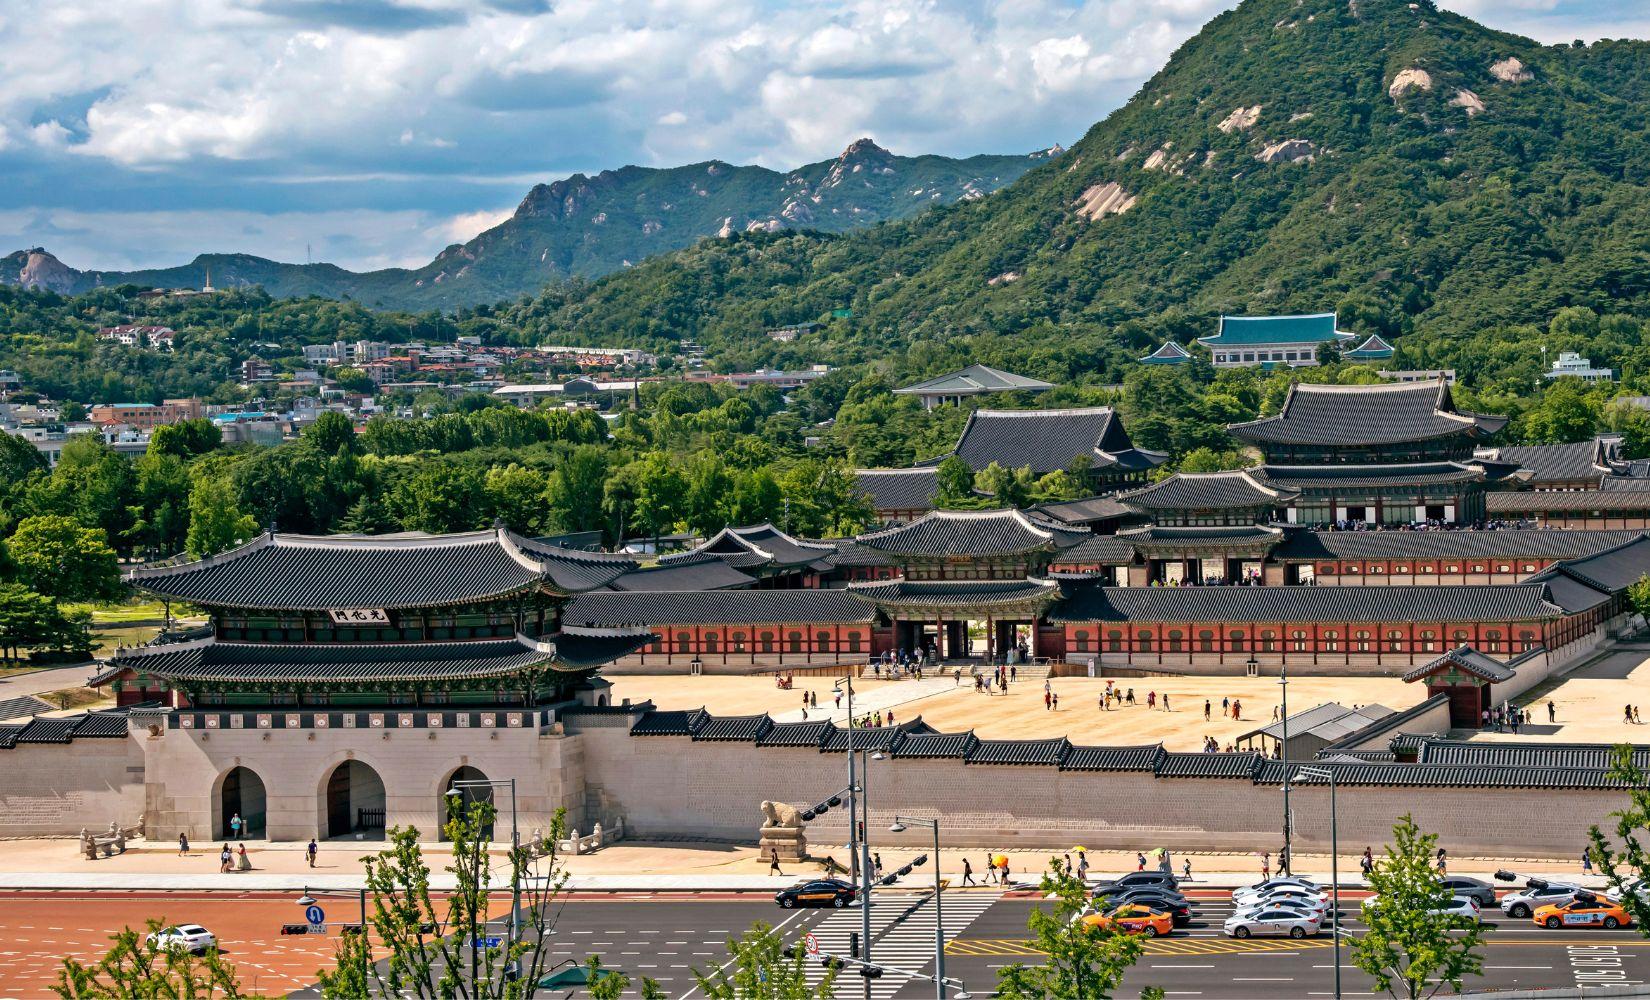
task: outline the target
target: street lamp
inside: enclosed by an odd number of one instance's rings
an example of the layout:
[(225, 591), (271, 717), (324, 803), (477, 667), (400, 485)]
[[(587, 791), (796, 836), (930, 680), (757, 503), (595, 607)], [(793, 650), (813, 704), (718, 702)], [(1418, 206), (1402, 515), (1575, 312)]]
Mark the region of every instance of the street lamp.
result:
[[(506, 956), (510, 953), (519, 925), (520, 893), (520, 880), (516, 874), (516, 866), (519, 860), (520, 845), (517, 802), (517, 780), (513, 778), (497, 780), (483, 779), (464, 779), (450, 782), (447, 795), (454, 806), (460, 805), (467, 791), (474, 789), (496, 789), (508, 786), (511, 802), (511, 907), (507, 938)], [(478, 881), (481, 850), (478, 843), (477, 848)], [(472, 954), (475, 946), (473, 928), (472, 929)]]
[(936, 1000), (945, 1000), (945, 968), (942, 893), (940, 844), (938, 819), (909, 818), (897, 814), (889, 830), (893, 833), (903, 833), (910, 824), (932, 829), (934, 838), (934, 873), (935, 877), (934, 896), (936, 912), (935, 952), (936, 970)]
[(349, 897), (353, 895), (358, 896), (359, 902), (363, 987), (369, 982), (371, 971), (371, 949), (366, 916), (366, 906), (367, 888), (364, 886), (358, 889), (334, 889), (312, 888), (306, 885), (301, 895), (295, 900), (296, 904), (307, 908), (317, 902), (317, 896)]
[(1339, 1000), (1342, 995), (1340, 949), (1341, 932), (1338, 875), (1338, 817), (1336, 807), (1336, 773), (1333, 768), (1317, 767), (1306, 767), (1300, 772), (1303, 777), (1328, 780), (1330, 791), (1332, 908), (1332, 932), (1334, 951), (1334, 999)]
[[(856, 742), (854, 738), (853, 677), (849, 675), (836, 681), (833, 686), (833, 693), (841, 693), (845, 684), (848, 697), (847, 723), (850, 807), (850, 837), (849, 846), (851, 862), (856, 868), (861, 886), (862, 936), (865, 964), (861, 969), (862, 973), (869, 973), (872, 943), (870, 911), (872, 906), (871, 859), (869, 845), (868, 760), (863, 766), (864, 775), (856, 780)], [(870, 1000), (870, 975), (864, 977), (864, 997)], [(865, 825), (865, 836), (858, 836), (858, 818), (863, 814)], [(859, 854), (853, 853), (856, 839), (859, 845)]]
[(1283, 830), (1285, 859), (1280, 863), (1280, 874), (1291, 874), (1293, 860), (1292, 841), (1292, 825), (1290, 815), (1290, 801), (1291, 779), (1289, 768), (1288, 722), (1287, 697), (1287, 653), (1280, 663), (1280, 684), (1282, 692), (1282, 703), (1281, 707), (1282, 723), (1280, 747), (1280, 755), (1283, 765)]

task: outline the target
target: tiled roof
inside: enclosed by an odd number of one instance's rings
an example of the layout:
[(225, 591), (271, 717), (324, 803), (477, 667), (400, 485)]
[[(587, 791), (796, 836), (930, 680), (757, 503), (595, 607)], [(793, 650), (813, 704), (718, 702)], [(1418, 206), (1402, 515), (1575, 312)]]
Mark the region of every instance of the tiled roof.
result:
[(690, 736), (710, 717), (703, 708), (692, 710), (674, 710), (649, 712), (638, 717), (629, 730), (631, 736)]
[(856, 726), (851, 729), (843, 726), (834, 726), (826, 735), (821, 745), (822, 752), (845, 752), (852, 748), (858, 750), (874, 750), (890, 751), (910, 733), (929, 734), (935, 731), (919, 718), (893, 726), (871, 727)]
[(837, 554), (831, 560), (834, 566), (841, 568), (871, 566), (899, 566), (899, 560), (890, 554), (862, 545), (851, 539), (839, 539), (837, 543)]
[(544, 584), (569, 593), (601, 586), (636, 566), (629, 559), (541, 546), (502, 529), (449, 535), (341, 536), (262, 535), (241, 547), (195, 562), (139, 568), (128, 573), (128, 580), (142, 589), (214, 607), (280, 610), (430, 607), (487, 600)]
[[(1610, 776), (1607, 769), (1504, 767), (1483, 765), (1365, 763), (1334, 765), (1338, 785), (1532, 788), (1571, 789), (1612, 789), (1629, 787)], [(1324, 780), (1301, 776), (1294, 779), (1301, 784)]]
[(509, 639), (387, 644), (269, 644), (210, 642), (125, 649), (112, 663), (155, 676), (196, 681), (241, 682), (350, 681), (413, 681), (452, 680), (509, 675), (537, 665), (581, 669), (606, 663), (632, 651), (652, 639), (648, 634), (576, 631), (547, 637), (541, 641)]
[(1139, 359), (1141, 364), (1181, 364), (1191, 360), (1191, 356), (1179, 343), (1172, 341), (1167, 341), (1151, 354)]
[(1293, 490), (1366, 488), (1387, 489), (1409, 486), (1443, 485), (1483, 480), (1487, 476), (1483, 468), (1450, 462), (1377, 465), (1347, 465), (1289, 466), (1268, 464), (1260, 467), (1257, 473), (1274, 487)]
[(716, 555), (707, 553), (661, 566), (638, 570), (624, 574), (611, 582), (612, 589), (620, 591), (656, 591), (711, 590), (747, 587), (756, 584), (756, 579), (731, 566), (727, 560)]
[(72, 731), (73, 739), (98, 739), (125, 738), (128, 734), (128, 715), (124, 712), (91, 712), (78, 717), (79, 721)]
[[(1425, 764), (1465, 764), (1533, 768), (1566, 768), (1609, 769), (1616, 763), (1617, 746), (1609, 744), (1479, 741), (1461, 741), (1427, 738), (1417, 744), (1417, 762)], [(1637, 767), (1650, 769), (1650, 746), (1638, 745), (1632, 748), (1632, 760)]]
[(1222, 315), (1217, 332), (1214, 336), (1198, 338), (1199, 342), (1211, 346), (1229, 347), (1262, 344), (1311, 344), (1354, 339), (1352, 334), (1339, 332), (1336, 328), (1336, 315), (1331, 313), (1301, 315), (1244, 317)]
[(963, 369), (893, 390), (894, 394), (929, 395), (971, 395), (982, 393), (1019, 390), (1040, 391), (1052, 388), (1054, 384), (979, 364), (974, 364)]
[(1149, 510), (1204, 510), (1271, 506), (1294, 498), (1295, 493), (1262, 482), (1246, 470), (1210, 473), (1176, 473), (1163, 480), (1142, 489), (1119, 494), (1118, 500), (1131, 507)]
[(1391, 358), (1395, 353), (1395, 349), (1377, 334), (1369, 337), (1361, 344), (1344, 352), (1343, 357), (1350, 360), (1373, 360)]
[(813, 747), (818, 748), (834, 729), (834, 724), (827, 720), (776, 723), (757, 739), (757, 745), (762, 746), (793, 747)]
[(938, 488), (937, 470), (931, 466), (908, 469), (864, 469), (855, 471), (855, 490), (876, 510), (933, 510)]
[(1120, 531), (1117, 536), (1121, 540), (1134, 544), (1155, 543), (1269, 543), (1279, 541), (1284, 536), (1281, 528), (1260, 524), (1244, 525), (1166, 526), (1153, 525)]
[(11, 749), (15, 746), (17, 739), (27, 724), (6, 724), (0, 726), (0, 749)]
[(1319, 755), (1323, 756), (1339, 752), (1365, 756), (1369, 759), (1388, 760), (1393, 758), (1392, 750), (1344, 750), (1347, 745), (1366, 745), (1390, 733), (1396, 732), (1433, 711), (1449, 704), (1448, 694), (1440, 693), (1406, 709), (1385, 716), (1360, 729), (1350, 733), (1320, 749)]
[(1530, 578), (1527, 582), (1544, 584), (1548, 589), (1549, 599), (1570, 614), (1575, 614), (1606, 604), (1611, 598), (1610, 594), (1565, 573), (1555, 567), (1544, 571)]
[(1600, 489), (1606, 492), (1641, 491), (1650, 490), (1650, 459), (1637, 459), (1627, 464), (1631, 472), (1607, 476), (1601, 480)]
[(748, 716), (707, 717), (694, 731), (691, 738), (696, 741), (757, 742), (774, 724), (767, 714)]
[(1491, 492), (1486, 495), (1487, 512), (1492, 515), (1505, 515), (1550, 512), (1620, 511), (1641, 512), (1650, 509), (1650, 488), (1612, 490), (1509, 492)]
[(909, 734), (899, 742), (893, 752), (893, 756), (905, 758), (966, 758), (972, 754), (980, 742), (972, 732), (962, 733), (943, 733)]
[(1061, 770), (1076, 771), (1148, 771), (1155, 772), (1166, 754), (1160, 743), (1155, 745), (1129, 747), (1073, 746), (1060, 764)]
[(1062, 737), (1054, 739), (1030, 740), (981, 740), (967, 759), (968, 764), (1003, 765), (1059, 765), (1071, 749), (1069, 741)]
[(1526, 483), (1532, 486), (1555, 482), (1599, 481), (1611, 471), (1601, 457), (1601, 442), (1596, 439), (1586, 441), (1562, 444), (1511, 446), (1495, 449), (1495, 457), (1501, 461), (1514, 462), (1532, 472)]
[(1358, 386), (1294, 384), (1278, 415), (1227, 427), (1232, 436), (1251, 443), (1335, 446), (1376, 446), (1427, 440), (1461, 434), (1491, 433), (1505, 425), (1505, 418), (1457, 413), (1446, 381)]
[(38, 717), (26, 724), (13, 740), (15, 744), (32, 743), (58, 743), (65, 744), (71, 742), (74, 730), (80, 723), (83, 717), (72, 716), (68, 717)]
[(1078, 457), (1088, 458), (1094, 470), (1117, 468), (1127, 470), (1152, 468), (1166, 460), (1164, 455), (1135, 448), (1115, 411), (1109, 407), (1041, 410), (975, 410), (970, 416), (953, 451), (978, 472), (994, 462), (1011, 469), (1029, 466), (1034, 477), (1071, 468)]
[(1455, 585), (1431, 586), (1304, 586), (1072, 587), (1069, 599), (1054, 606), (1049, 617), (1056, 622), (1127, 621), (1152, 622), (1432, 622), (1511, 621), (1559, 617), (1562, 609), (1546, 601), (1546, 588), (1538, 583), (1501, 586)]
[(1463, 644), (1423, 665), (1406, 672), (1402, 678), (1407, 682), (1413, 682), (1449, 667), (1454, 667), (1481, 679), (1495, 683), (1511, 680), (1516, 672), (1506, 664), (1478, 651), (1470, 645)]
[(1564, 561), (1554, 566), (1564, 573), (1600, 590), (1611, 592), (1621, 591), (1650, 573), (1650, 536), (1641, 535), (1611, 548), (1590, 555)]
[(1349, 531), (1345, 532), (1291, 531), (1272, 554), (1279, 560), (1356, 559), (1432, 559), (1509, 558), (1563, 559), (1593, 554), (1639, 536), (1641, 531), (1576, 531), (1552, 529), (1453, 531)]
[(1033, 508), (1034, 512), (1048, 519), (1068, 524), (1082, 524), (1125, 517), (1132, 512), (1114, 496), (1108, 495), (1073, 500), (1045, 503)]
[(37, 698), (29, 696), (18, 697), (0, 700), (0, 719), (12, 719), (30, 716), (43, 712), (51, 710), (52, 706)]
[(1135, 551), (1125, 538), (1115, 535), (1092, 535), (1076, 545), (1061, 551), (1053, 559), (1054, 564), (1127, 563), (1133, 558)]
[(1167, 752), (1162, 757), (1157, 772), (1157, 777), (1170, 778), (1176, 777), (1193, 778), (1248, 778), (1253, 774), (1261, 759), (1258, 753)]
[(808, 565), (832, 554), (835, 547), (831, 543), (806, 540), (791, 535), (768, 523), (755, 525), (725, 528), (689, 552), (664, 556), (659, 561), (661, 565), (672, 565), (694, 559), (704, 553), (718, 553), (748, 557), (760, 557), (753, 562), (729, 560), (731, 564), (741, 568), (756, 565), (771, 565), (788, 568)]
[(1239, 742), (1261, 735), (1282, 741), (1286, 728), (1290, 739), (1311, 735), (1332, 742), (1343, 739), (1379, 720), (1394, 714), (1394, 710), (1378, 704), (1364, 705), (1354, 709), (1334, 702), (1328, 702), (1289, 716), (1287, 720), (1275, 722), (1236, 737)]
[(896, 554), (916, 556), (987, 556), (1012, 554), (1038, 550), (1048, 551), (1074, 545), (1086, 537), (1089, 532), (1038, 517), (1026, 511), (1003, 509), (983, 511), (932, 511), (914, 521), (859, 535), (855, 540), (862, 546)]
[(580, 594), (563, 608), (563, 623), (593, 626), (643, 626), (709, 624), (748, 625), (802, 623), (868, 623), (875, 617), (875, 606), (842, 589), (800, 589), (796, 590), (736, 590), (697, 592), (607, 592)]
[(915, 581), (900, 580), (849, 584), (847, 590), (881, 606), (904, 606), (982, 608), (994, 605), (1019, 603), (1055, 596), (1055, 584), (1040, 580), (998, 581)]

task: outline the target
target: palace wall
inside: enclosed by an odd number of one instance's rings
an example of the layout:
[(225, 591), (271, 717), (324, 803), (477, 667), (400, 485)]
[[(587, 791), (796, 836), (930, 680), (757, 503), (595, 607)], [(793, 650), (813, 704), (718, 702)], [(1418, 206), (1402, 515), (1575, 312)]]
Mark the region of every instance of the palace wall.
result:
[(125, 827), (135, 826), (142, 818), (144, 801), (143, 755), (135, 739), (86, 739), (65, 743), (24, 743), (2, 752), (0, 772), (0, 836), (13, 837), (74, 835), (84, 828), (95, 832), (107, 830), (110, 821)]
[[(942, 838), (948, 844), (983, 848), (1036, 847), (1064, 850), (1076, 842), (1094, 849), (1272, 850), (1281, 844), (1282, 802), (1278, 788), (1241, 779), (1157, 778), (1146, 772), (1065, 772), (1049, 766), (969, 765), (956, 760), (893, 759), (872, 763), (868, 784), (872, 844), (925, 844), (929, 832), (887, 833), (895, 813), (943, 817)], [(637, 837), (690, 836), (755, 842), (764, 798), (804, 805), (826, 798), (847, 786), (847, 756), (808, 748), (759, 748), (747, 743), (695, 742), (687, 737), (633, 737), (618, 727), (582, 731), (591, 793), (625, 817), (627, 830)], [(1620, 791), (1405, 786), (1397, 787), (1342, 786), (1337, 793), (1342, 850), (1385, 843), (1395, 819), (1409, 812), (1454, 855), (1573, 855), (1578, 831), (1605, 820), (1626, 801)], [(1329, 836), (1328, 787), (1297, 786), (1291, 795), (1298, 843), (1302, 849), (1327, 849)], [(821, 855), (846, 842), (847, 814), (844, 807), (808, 825), (812, 854)], [(1567, 817), (1565, 825), (1517, 822), (1533, 812)]]

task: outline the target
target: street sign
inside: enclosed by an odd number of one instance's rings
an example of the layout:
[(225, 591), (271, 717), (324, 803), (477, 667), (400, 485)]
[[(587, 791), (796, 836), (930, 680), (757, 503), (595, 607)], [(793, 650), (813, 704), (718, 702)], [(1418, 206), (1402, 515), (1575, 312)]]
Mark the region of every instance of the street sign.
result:
[(325, 914), (323, 909), (317, 904), (312, 904), (307, 907), (305, 912), (306, 918), (311, 925), (317, 925), (324, 924), (325, 920)]
[(473, 947), (480, 949), (486, 949), (500, 947), (502, 942), (502, 937), (495, 936), (473, 938)]
[(806, 953), (811, 957), (817, 957), (820, 950), (819, 941), (814, 933), (811, 932), (805, 935), (804, 941)]

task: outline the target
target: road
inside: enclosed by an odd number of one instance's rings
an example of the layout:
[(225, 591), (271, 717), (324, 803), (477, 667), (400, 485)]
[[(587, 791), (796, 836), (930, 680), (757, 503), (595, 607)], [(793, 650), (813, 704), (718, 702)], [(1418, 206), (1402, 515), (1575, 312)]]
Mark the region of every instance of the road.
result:
[[(16, 892), (0, 894), (0, 998), (43, 996), (63, 955), (90, 962), (102, 951), (107, 936), (123, 925), (141, 926), (147, 916), (202, 923), (217, 933), (246, 986), (270, 996), (302, 991), (314, 983), (314, 970), (332, 965), (332, 937), (279, 935), (280, 924), (300, 919), (292, 897), (249, 893)], [(860, 928), (859, 909), (782, 911), (762, 894), (631, 893), (573, 896), (558, 915), (546, 967), (599, 954), (604, 964), (633, 977), (652, 976), (673, 999), (698, 1000), (694, 969), (709, 972), (727, 962), (726, 942), (759, 920), (780, 926), (792, 941), (811, 931), (826, 950), (845, 951), (848, 931)], [(1222, 936), (1219, 926), (1232, 907), (1228, 899), (1195, 900), (1193, 925), (1147, 944), (1145, 956), (1126, 978), (1118, 997), (1134, 997), (1147, 985), (1162, 987), (1168, 996), (1228, 1000), (1304, 1000), (1332, 995), (1333, 951), (1329, 938), (1233, 941)], [(1495, 914), (1487, 922), (1485, 975), (1470, 980), (1472, 987), (1527, 987), (1650, 982), (1650, 942), (1633, 931), (1545, 931)], [(974, 996), (990, 996), (1002, 966), (1042, 961), (1027, 932), (1027, 917), (1042, 901), (1033, 896), (971, 890), (947, 892), (944, 902), (948, 976), (962, 980)], [(872, 957), (891, 971), (872, 984), (872, 1000), (934, 997), (934, 985), (900, 972), (932, 973), (934, 929), (932, 898), (920, 892), (880, 892), (872, 912)], [(1344, 996), (1369, 996), (1370, 983), (1342, 951)], [(845, 974), (836, 993), (845, 1000), (862, 996), (860, 980)], [(328, 900), (328, 909), (354, 910), (347, 900)], [(824, 971), (810, 964), (810, 976), (817, 981)], [(1356, 935), (1362, 928), (1350, 918), (1346, 925)]]

